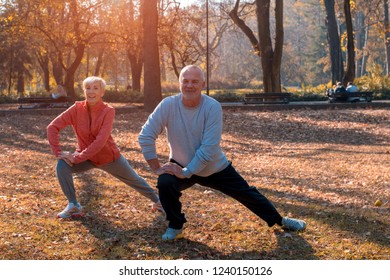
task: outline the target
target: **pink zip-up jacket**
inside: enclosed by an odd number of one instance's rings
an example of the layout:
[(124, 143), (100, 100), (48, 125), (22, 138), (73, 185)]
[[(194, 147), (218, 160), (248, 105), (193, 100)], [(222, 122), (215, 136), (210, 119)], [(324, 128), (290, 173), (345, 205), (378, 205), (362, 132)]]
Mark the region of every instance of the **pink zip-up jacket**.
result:
[(77, 154), (74, 157), (74, 163), (77, 164), (89, 159), (94, 165), (99, 166), (112, 162), (119, 158), (120, 152), (111, 135), (112, 128), (115, 116), (115, 109), (111, 106), (101, 101), (90, 108), (90, 115), (86, 101), (78, 101), (64, 112), (57, 117), (48, 125), (47, 130), (48, 141), (55, 156), (59, 156), (61, 149), (59, 141), (59, 132), (66, 127), (70, 125), (72, 126), (76, 134), (78, 142)]

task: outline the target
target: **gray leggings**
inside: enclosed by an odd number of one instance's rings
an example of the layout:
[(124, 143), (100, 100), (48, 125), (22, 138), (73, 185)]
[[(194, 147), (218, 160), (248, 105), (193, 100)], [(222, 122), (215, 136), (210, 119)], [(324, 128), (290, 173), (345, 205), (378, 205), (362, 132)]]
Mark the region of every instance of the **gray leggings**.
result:
[(95, 168), (100, 169), (112, 175), (137, 191), (144, 196), (155, 202), (159, 201), (159, 199), (153, 188), (141, 177), (134, 171), (126, 159), (121, 154), (118, 159), (110, 163), (98, 167), (94, 165), (89, 161), (86, 161), (72, 166), (68, 165), (63, 159), (58, 160), (56, 168), (56, 175), (63, 191), (69, 202), (76, 203), (77, 201), (72, 174), (86, 171)]

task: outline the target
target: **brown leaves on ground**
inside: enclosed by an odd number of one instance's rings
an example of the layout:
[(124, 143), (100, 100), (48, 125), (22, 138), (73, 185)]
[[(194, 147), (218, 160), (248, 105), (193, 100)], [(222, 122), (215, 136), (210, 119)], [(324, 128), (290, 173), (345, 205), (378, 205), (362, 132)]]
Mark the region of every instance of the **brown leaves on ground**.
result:
[[(389, 259), (390, 253), (390, 190), (390, 110), (339, 110), (262, 112), (227, 109), (224, 113), (223, 149), (236, 168), (251, 185), (255, 186), (274, 203), (282, 214), (306, 220), (308, 227), (303, 233), (286, 232), (278, 227), (268, 228), (263, 221), (232, 199), (220, 193), (198, 185), (183, 192), (182, 201), (188, 222), (185, 227), (185, 238), (174, 242), (163, 242), (160, 238), (167, 225), (163, 216), (151, 211), (151, 202), (117, 180), (98, 169), (74, 176), (77, 193), (87, 212), (84, 218), (60, 221), (54, 216), (67, 205), (55, 176), (55, 162), (46, 139), (46, 126), (56, 116), (18, 115), (1, 116), (0, 131), (0, 259)], [(130, 109), (128, 113), (117, 115), (113, 135), (118, 145), (137, 172), (155, 187), (156, 178), (148, 169), (137, 142), (137, 135), (148, 114), (136, 109)], [(74, 149), (76, 139), (71, 129), (66, 129), (61, 135), (61, 140), (68, 150)], [(168, 154), (166, 140), (164, 136), (158, 138), (158, 151), (161, 159), (166, 161)], [(377, 200), (381, 200), (381, 206), (374, 205)]]

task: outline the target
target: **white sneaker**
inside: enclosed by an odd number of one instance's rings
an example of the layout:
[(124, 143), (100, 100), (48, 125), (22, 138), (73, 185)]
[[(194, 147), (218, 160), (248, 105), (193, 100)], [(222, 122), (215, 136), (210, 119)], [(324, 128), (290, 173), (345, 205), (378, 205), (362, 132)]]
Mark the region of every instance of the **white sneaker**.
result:
[(80, 204), (69, 203), (65, 209), (61, 212), (57, 214), (57, 218), (63, 218), (61, 219), (69, 218), (73, 218), (80, 217), (84, 215), (83, 208)]
[(305, 229), (306, 227), (306, 222), (305, 222), (302, 220), (295, 219), (287, 217), (284, 217), (282, 220), (282, 224), (286, 229), (294, 231), (301, 231)]
[(166, 231), (162, 236), (162, 240), (169, 241), (181, 238), (183, 238), (183, 228), (181, 229), (175, 229), (168, 227)]

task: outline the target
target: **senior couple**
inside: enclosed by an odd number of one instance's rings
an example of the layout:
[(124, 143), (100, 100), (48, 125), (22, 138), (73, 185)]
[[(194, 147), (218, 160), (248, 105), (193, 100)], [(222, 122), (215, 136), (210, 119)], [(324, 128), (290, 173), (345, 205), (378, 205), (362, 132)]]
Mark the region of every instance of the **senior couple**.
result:
[[(138, 138), (144, 158), (153, 172), (158, 176), (157, 184), (158, 196), (150, 185), (134, 171), (117, 147), (111, 134), (115, 113), (115, 109), (103, 101), (105, 90), (105, 81), (98, 77), (88, 77), (83, 82), (85, 100), (77, 102), (53, 120), (47, 127), (48, 138), (52, 150), (57, 159), (56, 174), (62, 190), (68, 201), (66, 208), (57, 214), (57, 218), (70, 218), (84, 215), (83, 208), (77, 199), (72, 174), (95, 168), (103, 170), (117, 178), (153, 202), (151, 210), (165, 213), (169, 225), (162, 236), (162, 240), (172, 240), (183, 237), (183, 226), (187, 222), (180, 200), (183, 190), (197, 183), (219, 191), (237, 200), (267, 223), (269, 227), (278, 225), (288, 230), (300, 231), (306, 229), (306, 223), (301, 220), (281, 216), (273, 204), (254, 187), (248, 185), (227, 159), (220, 145), (223, 119), (221, 104), (214, 99), (201, 93), (205, 83), (204, 72), (198, 66), (188, 65), (182, 69), (179, 77), (180, 93), (163, 99), (150, 115), (140, 131)], [(67, 126), (72, 126), (77, 137), (78, 147), (74, 153), (62, 151), (59, 141), (59, 132)], [(156, 138), (166, 130), (170, 149), (169, 161), (165, 163), (159, 161), (156, 150)]]

